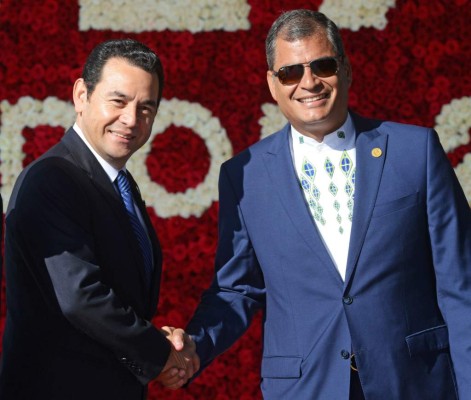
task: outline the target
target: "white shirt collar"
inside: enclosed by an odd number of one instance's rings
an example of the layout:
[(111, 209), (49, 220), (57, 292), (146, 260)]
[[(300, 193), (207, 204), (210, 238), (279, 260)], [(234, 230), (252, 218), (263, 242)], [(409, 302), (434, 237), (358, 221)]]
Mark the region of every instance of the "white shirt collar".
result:
[(291, 125), (291, 132), (293, 143), (296, 146), (304, 144), (316, 148), (320, 150), (326, 147), (336, 150), (349, 150), (355, 147), (355, 130), (351, 116), (348, 113), (346, 120), (340, 128), (324, 136), (323, 142), (319, 142), (312, 138), (302, 134)]
[[(110, 164), (99, 155), (88, 141), (80, 128), (76, 122), (73, 127), (73, 128), (78, 135), (84, 142), (93, 154), (113, 183), (117, 177), (120, 170), (118, 170)], [(121, 170), (126, 171), (125, 166)]]

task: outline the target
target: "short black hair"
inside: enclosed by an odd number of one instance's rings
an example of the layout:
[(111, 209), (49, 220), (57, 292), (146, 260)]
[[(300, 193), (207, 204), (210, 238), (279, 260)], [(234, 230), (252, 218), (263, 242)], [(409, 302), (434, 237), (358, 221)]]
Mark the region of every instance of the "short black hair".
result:
[(140, 68), (149, 73), (157, 75), (159, 84), (157, 103), (159, 105), (162, 95), (164, 80), (163, 68), (158, 55), (142, 43), (136, 40), (130, 39), (112, 39), (98, 44), (90, 53), (83, 68), (82, 77), (87, 89), (87, 98), (92, 94), (101, 78), (102, 71), (107, 61), (112, 58), (120, 58), (126, 60), (129, 64)]

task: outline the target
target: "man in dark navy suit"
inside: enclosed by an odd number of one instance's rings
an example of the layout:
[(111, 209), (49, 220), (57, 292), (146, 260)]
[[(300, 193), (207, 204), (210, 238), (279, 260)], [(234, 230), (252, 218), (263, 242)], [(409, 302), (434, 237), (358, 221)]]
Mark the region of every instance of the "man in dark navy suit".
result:
[(139, 42), (125, 39), (107, 41), (97, 46), (88, 57), (81, 78), (75, 82), (73, 96), (77, 118), (75, 124), (58, 144), (23, 171), (16, 182), (6, 216), (6, 244), (5, 249), (7, 296), (7, 312), (0, 377), (0, 399), (5, 400), (39, 399), (44, 400), (94, 400), (111, 399), (136, 400), (145, 398), (148, 384), (152, 379), (163, 380), (170, 387), (184, 383), (198, 367), (198, 360), (187, 338), (184, 353), (178, 353), (168, 340), (164, 331), (155, 328), (151, 323), (158, 301), (162, 260), (160, 246), (135, 182), (126, 168), (126, 162), (149, 138), (162, 94), (163, 82), (162, 64), (156, 54)]

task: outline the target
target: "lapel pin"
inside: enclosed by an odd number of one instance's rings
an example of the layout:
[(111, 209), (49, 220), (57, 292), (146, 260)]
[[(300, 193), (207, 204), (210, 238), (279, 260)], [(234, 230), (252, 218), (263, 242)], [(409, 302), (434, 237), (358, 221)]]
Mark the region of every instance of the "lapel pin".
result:
[(382, 150), (379, 148), (375, 148), (373, 149), (372, 149), (371, 153), (373, 157), (377, 158), (381, 156), (382, 154)]
[(343, 131), (339, 131), (338, 133), (337, 131), (337, 137), (341, 139), (345, 139), (345, 133)]

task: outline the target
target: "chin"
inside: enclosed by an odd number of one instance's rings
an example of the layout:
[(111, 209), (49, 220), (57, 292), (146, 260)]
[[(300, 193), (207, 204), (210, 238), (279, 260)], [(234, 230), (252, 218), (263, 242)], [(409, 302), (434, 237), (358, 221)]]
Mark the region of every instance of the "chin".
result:
[(306, 127), (319, 125), (328, 123), (326, 116), (322, 116), (322, 117), (311, 118), (311, 119), (303, 121), (303, 123)]

